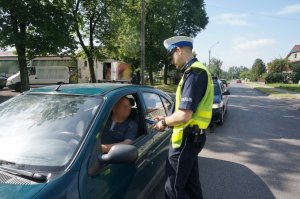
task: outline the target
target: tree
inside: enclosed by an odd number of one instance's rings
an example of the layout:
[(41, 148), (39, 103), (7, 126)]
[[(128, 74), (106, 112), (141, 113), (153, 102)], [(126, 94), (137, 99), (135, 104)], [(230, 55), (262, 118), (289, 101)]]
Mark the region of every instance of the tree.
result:
[(96, 78), (94, 68), (94, 62), (96, 55), (104, 57), (99, 49), (107, 44), (109, 40), (115, 36), (116, 28), (117, 26), (113, 23), (115, 22), (112, 17), (112, 13), (116, 11), (120, 13), (122, 6), (122, 2), (114, 0), (70, 0), (69, 7), (71, 8), (73, 15), (74, 27), (78, 41), (82, 48), (88, 60), (91, 79), (91, 82), (96, 82)]
[[(146, 66), (150, 79), (150, 83), (153, 84), (153, 72), (160, 70), (162, 65), (164, 68), (164, 77), (166, 77), (168, 69), (172, 68), (167, 60), (166, 51), (163, 46), (164, 39), (176, 35), (185, 35), (194, 37), (207, 25), (208, 21), (205, 10), (203, 0), (173, 0), (167, 1), (153, 0), (145, 1), (145, 28)], [(114, 16), (123, 23), (121, 23), (117, 30), (118, 34), (114, 40), (115, 45), (109, 47), (108, 51), (113, 51), (116, 56), (124, 59), (133, 61), (137, 68), (140, 63), (140, 1), (136, 2), (136, 3), (131, 1), (124, 3), (127, 9), (126, 11)]]
[(252, 70), (251, 74), (252, 72), (252, 77), (251, 79), (256, 81), (262, 74), (266, 72), (266, 67), (264, 63), (261, 59), (257, 58), (259, 59), (256, 59), (252, 67), (251, 72)]
[(290, 68), (294, 71), (292, 72), (295, 72), (300, 73), (300, 62), (292, 62), (294, 63), (289, 63)]
[(71, 29), (70, 14), (66, 8), (66, 6), (63, 1), (29, 0), (0, 0), (0, 45), (2, 48), (11, 47), (15, 47), (17, 52), (20, 71), (20, 75), (21, 81), (20, 90), (24, 91), (29, 89), (29, 82), (27, 68), (27, 57), (32, 57), (37, 55), (56, 54), (64, 51), (67, 52), (75, 48), (73, 39), (70, 35)]
[(222, 71), (221, 67), (223, 62), (221, 60), (214, 58), (211, 59), (210, 70), (211, 74), (216, 76), (219, 77), (220, 77), (221, 73), (222, 75)]
[(268, 72), (271, 73), (279, 73), (285, 71), (287, 71), (289, 68), (289, 63), (287, 59), (278, 58), (276, 59), (271, 62), (267, 64), (268, 68)]

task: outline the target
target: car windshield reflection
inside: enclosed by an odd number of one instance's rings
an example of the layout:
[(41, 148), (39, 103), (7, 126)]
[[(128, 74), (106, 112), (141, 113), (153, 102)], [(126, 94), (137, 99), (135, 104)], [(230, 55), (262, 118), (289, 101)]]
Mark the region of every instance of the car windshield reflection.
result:
[(71, 159), (79, 145), (83, 137), (102, 102), (102, 99), (94, 97), (77, 96), (29, 94), (18, 96), (4, 103), (0, 104), (0, 161), (1, 166), (6, 162), (10, 162), (15, 168), (34, 167), (60, 167), (66, 165)]

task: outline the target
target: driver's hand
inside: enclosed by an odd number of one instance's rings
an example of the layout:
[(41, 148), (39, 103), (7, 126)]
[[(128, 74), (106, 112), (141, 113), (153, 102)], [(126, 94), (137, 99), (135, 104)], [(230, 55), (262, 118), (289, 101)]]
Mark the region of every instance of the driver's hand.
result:
[(102, 153), (108, 153), (109, 152), (109, 148), (108, 145), (103, 144), (102, 143), (101, 148)]

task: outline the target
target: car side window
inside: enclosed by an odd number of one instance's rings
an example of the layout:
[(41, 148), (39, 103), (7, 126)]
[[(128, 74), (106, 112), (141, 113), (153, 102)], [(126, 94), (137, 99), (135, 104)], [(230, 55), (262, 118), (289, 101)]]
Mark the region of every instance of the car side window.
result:
[(221, 91), (223, 94), (225, 92), (225, 88), (223, 83), (221, 81), (220, 85)]
[(163, 104), (159, 96), (160, 95), (158, 95), (154, 93), (143, 93), (143, 97), (146, 107), (146, 118), (152, 118), (156, 116), (166, 116), (166, 112)]
[(168, 114), (173, 110), (171, 110), (172, 108), (172, 104), (165, 98), (161, 96), (161, 99), (164, 105), (165, 109)]

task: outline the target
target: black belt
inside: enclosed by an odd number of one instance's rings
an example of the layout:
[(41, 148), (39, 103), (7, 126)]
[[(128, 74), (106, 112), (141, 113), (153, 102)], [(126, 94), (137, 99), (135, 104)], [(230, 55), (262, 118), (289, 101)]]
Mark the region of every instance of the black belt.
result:
[(200, 129), (198, 125), (192, 125), (194, 126), (189, 126), (185, 128), (187, 131), (192, 132), (195, 134), (201, 134), (199, 135), (205, 134), (205, 129)]

